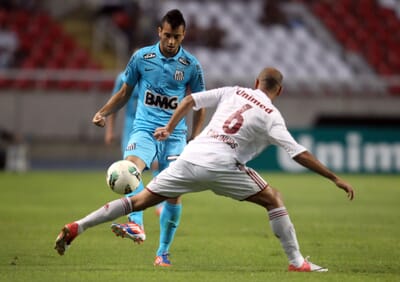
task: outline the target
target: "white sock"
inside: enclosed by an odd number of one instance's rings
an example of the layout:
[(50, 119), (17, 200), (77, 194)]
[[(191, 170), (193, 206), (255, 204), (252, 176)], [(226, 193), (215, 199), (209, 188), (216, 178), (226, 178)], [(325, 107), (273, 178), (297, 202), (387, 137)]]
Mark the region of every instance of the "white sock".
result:
[(131, 202), (129, 198), (123, 197), (123, 198), (112, 201), (108, 203), (102, 207), (83, 218), (75, 222), (78, 224), (78, 233), (81, 233), (88, 228), (117, 218), (121, 216), (126, 215), (132, 212), (132, 207)]
[(270, 221), (270, 225), (275, 235), (280, 241), (283, 248), (288, 258), (290, 264), (292, 264), (297, 267), (300, 267), (304, 261), (304, 257), (301, 255), (294, 227), (290, 219), (287, 211), (285, 207), (281, 207), (269, 211), (268, 213)]

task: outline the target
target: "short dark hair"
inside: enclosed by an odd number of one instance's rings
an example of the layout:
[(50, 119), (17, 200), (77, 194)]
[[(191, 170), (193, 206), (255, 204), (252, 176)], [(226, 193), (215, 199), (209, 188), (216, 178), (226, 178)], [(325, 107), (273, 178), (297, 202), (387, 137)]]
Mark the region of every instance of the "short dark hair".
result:
[(262, 70), (258, 76), (259, 81), (262, 83), (265, 88), (269, 91), (276, 89), (281, 86), (283, 79), (282, 73), (278, 70), (274, 68), (268, 67)]
[(267, 90), (272, 90), (277, 87), (281, 85), (275, 78), (271, 77), (268, 77), (263, 80), (264, 84), (265, 82), (265, 88), (266, 86)]
[(186, 25), (185, 20), (181, 12), (177, 9), (173, 9), (173, 10), (168, 11), (163, 17), (161, 20), (160, 25), (161, 28), (165, 22), (169, 23), (170, 24), (172, 29), (175, 29), (182, 25), (183, 25), (184, 28), (186, 28)]

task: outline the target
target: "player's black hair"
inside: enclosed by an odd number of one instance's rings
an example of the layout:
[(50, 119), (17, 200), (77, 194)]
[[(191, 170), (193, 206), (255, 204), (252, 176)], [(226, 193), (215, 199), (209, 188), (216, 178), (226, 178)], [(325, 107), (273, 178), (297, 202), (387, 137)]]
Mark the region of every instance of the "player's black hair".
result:
[(177, 9), (173, 9), (173, 10), (168, 11), (163, 17), (161, 20), (160, 25), (161, 28), (165, 22), (169, 23), (170, 24), (172, 29), (175, 29), (182, 25), (183, 25), (184, 28), (186, 28), (186, 25), (185, 20), (181, 12)]

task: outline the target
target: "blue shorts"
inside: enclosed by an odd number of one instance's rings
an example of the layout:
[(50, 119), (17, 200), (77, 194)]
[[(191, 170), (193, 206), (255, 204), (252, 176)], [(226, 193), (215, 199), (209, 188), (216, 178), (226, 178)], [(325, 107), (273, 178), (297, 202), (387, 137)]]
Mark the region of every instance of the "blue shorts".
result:
[(124, 152), (124, 160), (129, 156), (135, 156), (143, 160), (147, 168), (150, 168), (153, 161), (158, 161), (160, 171), (168, 167), (169, 163), (175, 160), (180, 155), (184, 148), (186, 144), (186, 134), (181, 134), (171, 135), (167, 140), (163, 141), (159, 141), (155, 140), (153, 136), (153, 132), (146, 131), (142, 130), (132, 130), (129, 140)]

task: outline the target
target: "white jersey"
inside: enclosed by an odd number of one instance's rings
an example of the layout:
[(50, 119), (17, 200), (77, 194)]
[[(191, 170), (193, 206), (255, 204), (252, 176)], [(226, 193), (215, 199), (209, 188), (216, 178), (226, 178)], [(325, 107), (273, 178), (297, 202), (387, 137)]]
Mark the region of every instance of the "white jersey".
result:
[(201, 94), (197, 93), (192, 94), (195, 103), (194, 110), (210, 107), (216, 107), (216, 110), (210, 122), (199, 135), (186, 146), (180, 157), (182, 159), (197, 165), (216, 170), (236, 169), (239, 164), (244, 165), (262, 152), (268, 145), (273, 144), (282, 147), (292, 158), (307, 149), (297, 143), (288, 131), (283, 118), (278, 110), (272, 103), (265, 93), (260, 90), (239, 87), (225, 87), (202, 92)]

